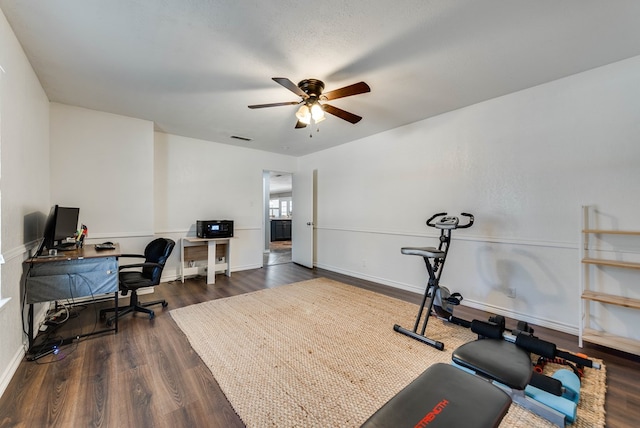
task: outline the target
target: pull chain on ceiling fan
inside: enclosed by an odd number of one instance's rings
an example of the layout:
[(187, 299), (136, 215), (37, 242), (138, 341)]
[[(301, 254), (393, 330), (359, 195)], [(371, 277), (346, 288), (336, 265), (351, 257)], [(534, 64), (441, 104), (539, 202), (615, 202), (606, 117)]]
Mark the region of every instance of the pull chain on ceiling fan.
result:
[[(292, 81), (287, 78), (279, 77), (274, 77), (273, 80), (297, 95), (301, 97), (300, 101), (285, 102), (253, 105), (247, 107), (253, 109), (302, 104), (296, 113), (297, 122), (295, 126), (296, 129), (303, 128), (310, 124), (313, 119), (316, 124), (326, 119), (325, 112), (333, 115), (354, 124), (360, 121), (362, 117), (325, 103), (327, 101), (359, 94), (370, 92), (370, 87), (364, 82), (357, 83), (325, 93), (323, 91), (325, 86), (323, 82), (317, 79), (307, 79), (303, 80), (296, 85)], [(323, 100), (323, 104), (319, 103)]]

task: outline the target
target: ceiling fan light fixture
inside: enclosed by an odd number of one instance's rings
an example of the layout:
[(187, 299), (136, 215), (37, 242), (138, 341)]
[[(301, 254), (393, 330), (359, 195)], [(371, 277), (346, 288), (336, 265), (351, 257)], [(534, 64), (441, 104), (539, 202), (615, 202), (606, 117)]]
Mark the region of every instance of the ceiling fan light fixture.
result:
[(362, 117), (341, 109), (329, 104), (320, 105), (319, 101), (329, 101), (370, 92), (371, 88), (364, 82), (360, 82), (324, 93), (324, 83), (317, 79), (307, 79), (300, 81), (297, 85), (287, 78), (279, 77), (275, 77), (271, 79), (300, 97), (302, 100), (296, 101), (251, 105), (247, 106), (252, 109), (291, 105), (298, 105), (300, 106), (295, 115), (298, 120), (294, 129), (304, 128), (313, 122), (317, 124), (326, 118), (325, 112), (354, 124), (358, 123)]
[(323, 108), (320, 104), (316, 102), (311, 107), (311, 115), (316, 124), (317, 123), (318, 123), (325, 119), (326, 119)]
[(305, 104), (303, 104), (298, 110), (296, 113), (296, 117), (300, 122), (305, 124), (306, 125), (310, 124), (311, 120), (311, 113), (309, 107)]

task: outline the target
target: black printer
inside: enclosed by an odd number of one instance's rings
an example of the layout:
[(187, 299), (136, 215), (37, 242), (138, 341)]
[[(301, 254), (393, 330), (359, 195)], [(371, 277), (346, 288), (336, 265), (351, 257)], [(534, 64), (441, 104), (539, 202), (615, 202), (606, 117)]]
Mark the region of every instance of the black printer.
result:
[(210, 239), (217, 238), (230, 238), (234, 236), (234, 222), (231, 220), (198, 220), (196, 223), (196, 237)]

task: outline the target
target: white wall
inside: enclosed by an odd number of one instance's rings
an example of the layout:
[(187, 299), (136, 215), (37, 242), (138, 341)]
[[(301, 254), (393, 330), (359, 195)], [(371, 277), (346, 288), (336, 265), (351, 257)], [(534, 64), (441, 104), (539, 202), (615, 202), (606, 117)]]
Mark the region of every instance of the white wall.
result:
[[(640, 56), (586, 72), (300, 158), (300, 170), (318, 170), (317, 266), (423, 293), (427, 273), (421, 258), (400, 255), (401, 246), (437, 246), (436, 231), (423, 224), (432, 213), (445, 211), (456, 215), (465, 210), (476, 215), (474, 228), (456, 231), (442, 279), (444, 285), (462, 292), (468, 304), (575, 333), (578, 326), (580, 205), (595, 204), (615, 218), (616, 228), (640, 230), (640, 199), (634, 196), (640, 183), (640, 83)], [(628, 336), (640, 337), (640, 332), (625, 324), (620, 326)], [(517, 299), (511, 299), (505, 294), (508, 287), (516, 287)], [(634, 325), (640, 321), (636, 312)]]
[(154, 229), (154, 205), (153, 122), (55, 103), (51, 103), (51, 201), (63, 206), (80, 207), (80, 222), (88, 225), (89, 237), (99, 238), (105, 237), (152, 236)]
[(51, 103), (51, 201), (63, 205), (80, 207), (80, 221), (89, 227), (89, 242), (118, 241), (124, 253), (141, 253), (149, 240), (158, 235), (174, 239), (177, 245), (163, 273), (165, 281), (179, 276), (179, 240), (189, 233), (194, 234), (195, 221), (199, 219), (234, 219), (236, 232), (231, 255), (231, 271), (262, 267), (262, 175), (264, 169), (295, 170), (296, 158), (205, 141), (153, 132), (153, 122), (60, 104)]
[[(294, 171), (296, 158), (153, 132), (153, 122), (49, 102), (15, 40), (6, 43), (2, 38), (3, 53), (13, 48), (15, 57), (0, 57), (0, 63), (7, 72), (2, 81), (2, 244), (2, 253), (7, 261), (2, 267), (2, 296), (11, 298), (0, 310), (0, 319), (4, 328), (1, 336), (0, 359), (2, 392), (24, 355), (24, 342), (20, 314), (22, 262), (28, 255), (29, 248), (38, 242), (42, 232), (42, 224), (51, 204), (80, 207), (80, 221), (89, 227), (89, 242), (118, 241), (124, 253), (140, 253), (153, 236), (171, 236), (179, 245), (179, 239), (189, 233), (197, 219), (229, 218), (235, 220), (236, 234), (232, 248), (231, 271), (262, 267), (263, 170)], [(164, 280), (175, 279), (179, 273), (180, 254), (177, 246), (165, 269)], [(0, 29), (6, 31), (4, 20)]]
[[(426, 273), (421, 259), (400, 255), (402, 245), (435, 245), (435, 233), (424, 226), (424, 220), (434, 211), (473, 212), (478, 222), (472, 229), (456, 231), (442, 283), (465, 294), (466, 302), (569, 331), (577, 326), (579, 208), (582, 203), (595, 203), (616, 228), (640, 230), (640, 200), (634, 195), (640, 181), (640, 123), (637, 119), (640, 108), (640, 56), (624, 61), (397, 129), (299, 159), (154, 132), (151, 122), (56, 104), (50, 104), (4, 16), (0, 14), (0, 64), (6, 71), (0, 87), (0, 132), (1, 250), (6, 262), (1, 268), (2, 297), (11, 299), (0, 310), (0, 392), (5, 388), (23, 355), (25, 338), (21, 326), (22, 262), (40, 233), (38, 226), (52, 203), (79, 206), (91, 240), (119, 240), (125, 251), (140, 251), (151, 235), (169, 235), (177, 239), (188, 233), (196, 219), (229, 217), (236, 221), (232, 271), (262, 265), (262, 171), (269, 170), (296, 172), (318, 171), (318, 266), (419, 292), (423, 291)], [(636, 313), (620, 324), (617, 314), (607, 314), (605, 321), (638, 338)], [(504, 295), (507, 287), (516, 287), (518, 299), (510, 299)], [(178, 274), (176, 251), (167, 268)], [(51, 138), (51, 174), (49, 147)]]
[[(154, 238), (154, 161), (153, 122), (51, 102), (50, 127), (51, 149), (51, 203), (80, 208), (79, 222), (88, 226), (88, 243), (109, 241), (118, 242), (123, 253), (141, 254), (148, 242)], [(171, 259), (175, 262), (179, 258), (173, 253)]]
[[(195, 235), (195, 220), (226, 219), (234, 220), (234, 238), (232, 242), (231, 271), (262, 267), (263, 242), (263, 170), (293, 171), (296, 166), (296, 158), (190, 138), (160, 133), (155, 133), (155, 195), (156, 233), (173, 236), (176, 240), (188, 234)], [(167, 267), (179, 273), (178, 265)]]
[(21, 279), (23, 271), (22, 262), (27, 258), (29, 249), (34, 245), (42, 230), (44, 219), (49, 210), (49, 102), (21, 47), (2, 13), (0, 11), (0, 66), (6, 71), (0, 79), (0, 160), (1, 224), (1, 251), (6, 263), (0, 266), (1, 273), (0, 332), (0, 394), (4, 391), (23, 356), (26, 338), (23, 334), (21, 297), (22, 293)]

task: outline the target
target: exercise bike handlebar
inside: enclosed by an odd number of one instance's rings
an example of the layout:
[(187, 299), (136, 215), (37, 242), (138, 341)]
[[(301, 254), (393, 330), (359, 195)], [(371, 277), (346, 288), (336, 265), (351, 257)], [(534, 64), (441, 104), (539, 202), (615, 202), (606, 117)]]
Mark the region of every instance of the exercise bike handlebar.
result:
[[(468, 218), (467, 224), (459, 225), (457, 217), (447, 217), (448, 213), (444, 212), (432, 215), (426, 222), (426, 226), (442, 229), (459, 229), (468, 228), (472, 226), (474, 222), (474, 215), (467, 213), (461, 213), (460, 215)], [(437, 222), (433, 221), (438, 217), (443, 217)]]
[(461, 213), (461, 216), (467, 217), (468, 219), (468, 223), (464, 225), (458, 225), (457, 229), (458, 228), (460, 229), (464, 228), (468, 228), (472, 226), (474, 222), (474, 215), (473, 215), (469, 213)]
[(433, 215), (426, 221), (426, 225), (430, 227), (436, 227), (435, 223), (432, 221), (439, 217), (444, 216), (445, 216), (448, 214), (445, 212), (442, 213), (438, 213)]

